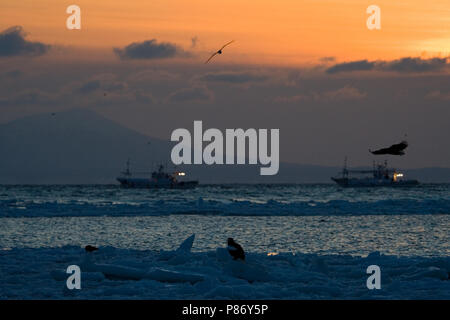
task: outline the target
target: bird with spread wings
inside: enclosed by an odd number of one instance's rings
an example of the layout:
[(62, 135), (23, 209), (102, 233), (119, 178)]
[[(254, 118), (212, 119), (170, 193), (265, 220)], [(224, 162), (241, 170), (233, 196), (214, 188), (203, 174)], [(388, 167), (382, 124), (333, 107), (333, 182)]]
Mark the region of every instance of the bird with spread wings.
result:
[(404, 140), (400, 142), (401, 143), (391, 145), (390, 147), (380, 149), (373, 151), (369, 149), (369, 153), (370, 152), (375, 155), (399, 155), (401, 156), (405, 154), (404, 150), (408, 147), (408, 141)]
[(205, 63), (206, 65), (215, 55), (220, 54), (222, 54), (222, 51), (225, 47), (234, 42), (234, 40), (231, 41), (222, 46), (222, 48), (217, 51), (218, 52), (213, 53)]

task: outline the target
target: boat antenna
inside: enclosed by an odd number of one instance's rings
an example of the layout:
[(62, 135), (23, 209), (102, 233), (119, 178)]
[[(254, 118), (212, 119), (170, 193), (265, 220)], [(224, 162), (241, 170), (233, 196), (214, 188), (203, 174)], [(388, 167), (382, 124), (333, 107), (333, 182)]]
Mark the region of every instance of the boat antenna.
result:
[(347, 156), (345, 156), (344, 161), (344, 165), (342, 173), (343, 178), (344, 177), (348, 174), (347, 165)]
[(130, 167), (130, 158), (128, 158), (126, 162), (126, 170), (123, 172), (122, 173), (127, 176), (131, 176)]

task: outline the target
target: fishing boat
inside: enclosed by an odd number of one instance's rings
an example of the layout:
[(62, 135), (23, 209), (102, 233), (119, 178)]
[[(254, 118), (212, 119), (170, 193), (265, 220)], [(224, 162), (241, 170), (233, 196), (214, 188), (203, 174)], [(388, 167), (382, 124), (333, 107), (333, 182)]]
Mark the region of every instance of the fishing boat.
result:
[(127, 163), (126, 170), (120, 173), (122, 174), (116, 179), (121, 185), (122, 187), (131, 188), (148, 188), (152, 189), (165, 188), (173, 189), (177, 188), (182, 189), (194, 188), (198, 185), (198, 181), (196, 180), (185, 181), (183, 178), (186, 174), (180, 171), (175, 171), (170, 173), (165, 171), (164, 165), (159, 165), (158, 170), (151, 172), (151, 176), (147, 177), (144, 176), (138, 177), (130, 171), (130, 162), (128, 159)]
[(331, 178), (335, 182), (342, 187), (394, 187), (415, 186), (419, 184), (419, 180), (406, 180), (404, 174), (393, 168), (389, 168), (387, 162), (376, 164), (374, 162), (372, 170), (351, 170), (347, 168), (347, 161), (345, 161), (343, 169), (339, 175)]

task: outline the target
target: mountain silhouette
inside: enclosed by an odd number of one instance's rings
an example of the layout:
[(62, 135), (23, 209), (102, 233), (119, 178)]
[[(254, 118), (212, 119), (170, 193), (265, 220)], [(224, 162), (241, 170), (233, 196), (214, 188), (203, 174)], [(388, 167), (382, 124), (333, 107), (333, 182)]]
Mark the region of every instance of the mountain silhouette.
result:
[(166, 142), (154, 138), (150, 138), (107, 119), (94, 112), (82, 109), (75, 109), (64, 112), (40, 114), (19, 119), (4, 125), (0, 125), (0, 150), (2, 150), (0, 160), (0, 183), (28, 184), (69, 183), (81, 184), (88, 183), (113, 183), (120, 170), (122, 170), (128, 157), (136, 168), (150, 169), (151, 161), (167, 161), (158, 155), (167, 155), (170, 147)]
[[(124, 168), (129, 157), (132, 171), (149, 171), (158, 164), (171, 164), (170, 154), (173, 144), (167, 136), (167, 141), (150, 137), (116, 123), (92, 111), (81, 109), (73, 109), (69, 111), (39, 114), (21, 118), (0, 126), (0, 184), (118, 184), (115, 179)], [(198, 179), (201, 184), (218, 183), (332, 183), (330, 177), (335, 175), (342, 169), (338, 166), (332, 167), (280, 163), (279, 173), (274, 176), (259, 176), (259, 165), (187, 165), (177, 168), (187, 172), (188, 179)], [(416, 178), (423, 182), (450, 182), (450, 168), (424, 168), (405, 170), (408, 177)]]

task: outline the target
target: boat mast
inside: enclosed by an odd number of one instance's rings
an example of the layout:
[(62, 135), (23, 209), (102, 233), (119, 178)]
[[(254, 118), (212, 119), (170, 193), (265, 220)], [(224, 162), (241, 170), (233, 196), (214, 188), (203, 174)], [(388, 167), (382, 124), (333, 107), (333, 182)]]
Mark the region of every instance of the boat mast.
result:
[(130, 158), (128, 158), (126, 164), (126, 170), (123, 172), (122, 173), (126, 176), (131, 176), (130, 165)]
[(347, 162), (347, 156), (345, 156), (344, 161), (344, 165), (342, 173), (343, 178), (344, 178), (348, 175)]

